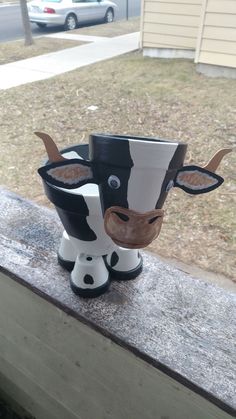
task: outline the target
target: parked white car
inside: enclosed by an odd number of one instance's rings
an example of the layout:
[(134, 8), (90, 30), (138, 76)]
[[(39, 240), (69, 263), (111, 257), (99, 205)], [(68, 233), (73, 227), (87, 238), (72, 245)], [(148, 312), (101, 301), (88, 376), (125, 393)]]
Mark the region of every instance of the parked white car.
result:
[(66, 30), (73, 30), (81, 23), (103, 20), (105, 22), (109, 23), (113, 21), (118, 7), (115, 3), (107, 0), (32, 0), (28, 5), (29, 18), (31, 22), (35, 23), (41, 28), (46, 26), (49, 24), (60, 25), (64, 25)]

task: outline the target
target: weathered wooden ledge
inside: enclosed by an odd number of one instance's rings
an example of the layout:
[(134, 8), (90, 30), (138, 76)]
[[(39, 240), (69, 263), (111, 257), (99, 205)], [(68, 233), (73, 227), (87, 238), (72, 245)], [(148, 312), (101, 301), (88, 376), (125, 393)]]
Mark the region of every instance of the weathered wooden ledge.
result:
[(69, 286), (68, 273), (58, 265), (56, 253), (62, 229), (56, 214), (52, 211), (38, 206), (7, 191), (0, 189), (0, 388), (24, 408), (38, 419), (215, 419), (236, 417), (236, 295), (215, 286), (196, 279), (161, 262), (158, 258), (143, 252), (145, 266), (142, 274), (136, 280), (125, 282), (114, 281), (108, 293), (96, 299), (82, 299), (74, 295)]

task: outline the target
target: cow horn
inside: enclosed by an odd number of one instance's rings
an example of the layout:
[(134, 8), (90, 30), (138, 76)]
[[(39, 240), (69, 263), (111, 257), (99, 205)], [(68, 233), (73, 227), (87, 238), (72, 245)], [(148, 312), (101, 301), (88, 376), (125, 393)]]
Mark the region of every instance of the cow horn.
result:
[(216, 153), (207, 164), (207, 165), (203, 167), (205, 169), (212, 172), (215, 172), (224, 156), (232, 151), (233, 150), (229, 148), (219, 149)]
[(34, 132), (34, 134), (43, 140), (49, 159), (50, 162), (57, 162), (66, 160), (60, 153), (56, 145), (53, 140), (48, 134), (41, 132)]

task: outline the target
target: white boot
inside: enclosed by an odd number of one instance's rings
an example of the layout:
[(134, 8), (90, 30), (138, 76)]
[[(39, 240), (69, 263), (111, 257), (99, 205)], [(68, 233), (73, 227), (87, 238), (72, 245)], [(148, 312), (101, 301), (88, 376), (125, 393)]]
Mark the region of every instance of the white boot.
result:
[(82, 254), (80, 254), (76, 259), (74, 268), (71, 273), (71, 287), (75, 294), (79, 295), (83, 297), (96, 297), (105, 292), (108, 288), (110, 283), (109, 278), (109, 273), (106, 267), (104, 260), (102, 256), (97, 256)]
[(127, 280), (136, 278), (140, 274), (142, 270), (143, 262), (142, 258), (138, 250), (128, 249), (122, 248), (117, 246), (115, 251), (114, 251), (105, 257), (106, 265), (111, 275), (111, 279), (123, 280)]
[(68, 235), (64, 229), (64, 231), (61, 240), (58, 252), (58, 261), (61, 266), (71, 272), (74, 267), (75, 261), (78, 253), (72, 243)]

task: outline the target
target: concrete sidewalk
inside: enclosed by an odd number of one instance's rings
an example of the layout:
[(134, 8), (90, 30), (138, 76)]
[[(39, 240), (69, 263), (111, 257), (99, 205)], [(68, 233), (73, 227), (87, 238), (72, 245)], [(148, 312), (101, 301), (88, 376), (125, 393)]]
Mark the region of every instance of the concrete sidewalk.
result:
[[(35, 57), (0, 66), (0, 89), (5, 90), (17, 86), (28, 83), (53, 77), (60, 74), (91, 64), (133, 51), (139, 49), (139, 32), (138, 32), (111, 38), (99, 37), (80, 35), (74, 35), (73, 38), (78, 40), (91, 42), (91, 43)], [(49, 37), (58, 37), (68, 39), (72, 39), (70, 34), (65, 33), (61, 34), (50, 35)]]

